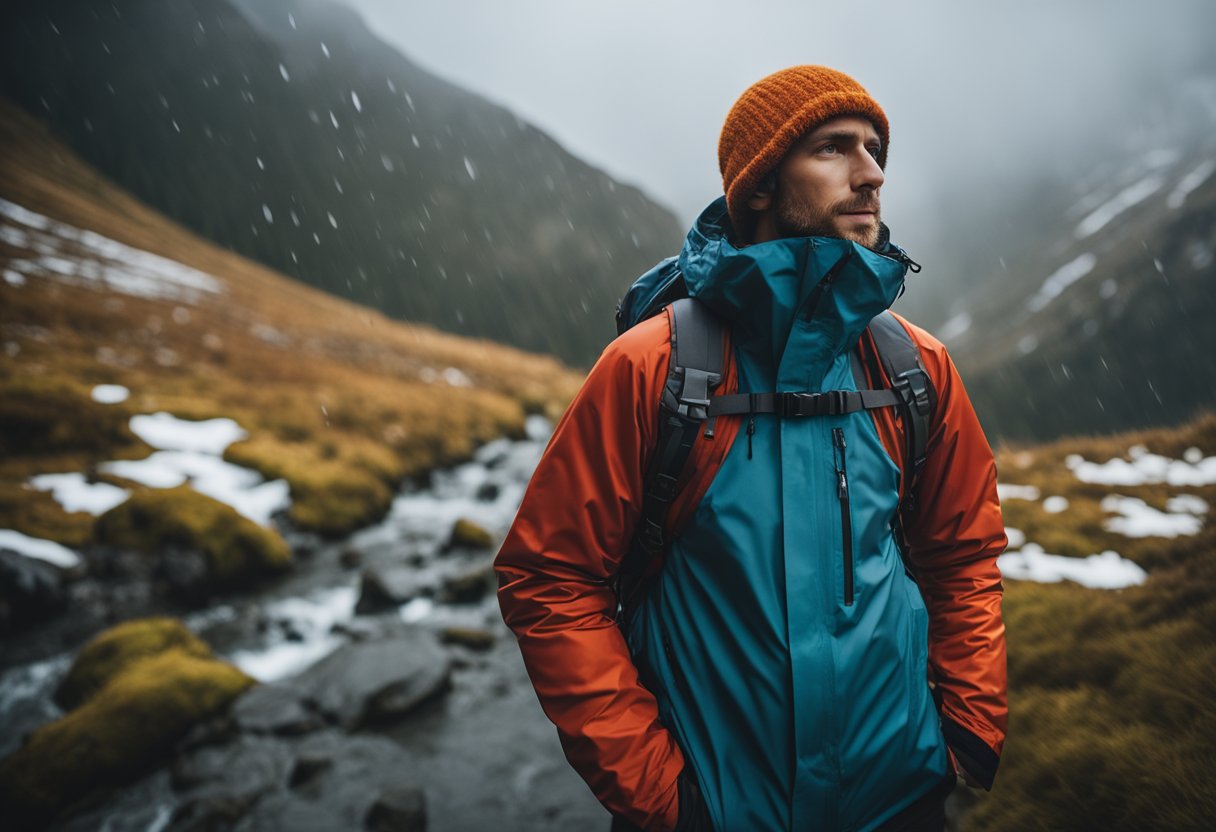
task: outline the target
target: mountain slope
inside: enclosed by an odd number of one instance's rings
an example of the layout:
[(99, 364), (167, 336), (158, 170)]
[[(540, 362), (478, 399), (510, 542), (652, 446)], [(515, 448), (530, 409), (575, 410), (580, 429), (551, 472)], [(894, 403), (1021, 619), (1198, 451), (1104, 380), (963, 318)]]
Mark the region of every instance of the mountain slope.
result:
[[(224, 458), (289, 483), (296, 525), (332, 534), (369, 523), (387, 510), (398, 482), (470, 454), (477, 445), (502, 434), (521, 434), (529, 412), (560, 413), (580, 379), (551, 359), (387, 319), (379, 313), (312, 289), (201, 239), (142, 205), (84, 164), (27, 114), (0, 101), (0, 433), (0, 527), (78, 547), (90, 538), (93, 517), (84, 512), (65, 512), (48, 494), (25, 485), (32, 474), (95, 471), (104, 460), (141, 458), (150, 450), (126, 429), (130, 415), (164, 410), (186, 419), (232, 417), (249, 436), (229, 449)], [(99, 404), (89, 392), (99, 384), (125, 386), (132, 396), (120, 404)]]
[(969, 285), (952, 287), (950, 302), (933, 300), (935, 288), (911, 284), (904, 303), (913, 319), (927, 324), (950, 346), (987, 431), (994, 437), (1038, 439), (1181, 423), (1216, 401), (1216, 224), (1216, 143), (1211, 138), (1216, 122), (1216, 78), (1202, 76), (1157, 106), (1162, 118), (1149, 130), (1108, 142), (1063, 177), (1026, 183), (1020, 192), (1003, 193), (993, 202), (1008, 214), (1001, 220), (977, 218), (995, 210), (987, 204), (964, 229), (990, 240), (990, 273), (977, 273)]
[(223, 0), (121, 0), (98, 8), (65, 0), (9, 3), (0, 42), (0, 87), (29, 111), (41, 117), (82, 156), (133, 194), (204, 236), (301, 280), (399, 317), (557, 354), (570, 362), (589, 363), (612, 335), (612, 308), (630, 279), (675, 248), (682, 234), (673, 217), (634, 188), (619, 185), (504, 109), (436, 78), (375, 38), (352, 12), (333, 3), (299, 0), (234, 3)]

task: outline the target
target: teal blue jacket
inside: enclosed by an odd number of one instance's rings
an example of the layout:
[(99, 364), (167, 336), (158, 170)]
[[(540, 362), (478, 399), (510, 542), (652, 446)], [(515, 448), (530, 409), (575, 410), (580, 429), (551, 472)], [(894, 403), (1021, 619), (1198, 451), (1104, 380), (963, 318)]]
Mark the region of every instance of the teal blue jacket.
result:
[[(736, 425), (717, 467), (685, 514), (660, 570), (623, 618), (624, 645), (602, 632), (615, 602), (596, 582), (610, 583), (636, 522), (640, 484), (658, 401), (631, 401), (654, 384), (655, 365), (640, 352), (655, 336), (626, 334), (608, 349), (556, 432), (497, 562), (504, 614), (517, 634), (538, 693), (562, 736), (568, 756), (609, 808), (650, 829), (671, 828), (673, 758), (699, 786), (715, 830), (869, 830), (931, 790), (952, 768), (947, 739), (969, 768), (994, 767), (1004, 734), (1004, 646), (995, 558), (1005, 546), (991, 452), (941, 344), (914, 330), (940, 395), (920, 499), (932, 502), (909, 533), (921, 586), (904, 569), (893, 526), (900, 500), (901, 470), (893, 414), (868, 412), (817, 418), (756, 417), (752, 431)], [(691, 294), (729, 324), (735, 383), (739, 392), (856, 390), (848, 356), (871, 319), (892, 304), (904, 284), (906, 263), (842, 239), (791, 238), (738, 248), (726, 236), (721, 199), (698, 219), (678, 260)], [(939, 678), (942, 711), (928, 686), (931, 672)], [(639, 439), (614, 426), (634, 420)]]

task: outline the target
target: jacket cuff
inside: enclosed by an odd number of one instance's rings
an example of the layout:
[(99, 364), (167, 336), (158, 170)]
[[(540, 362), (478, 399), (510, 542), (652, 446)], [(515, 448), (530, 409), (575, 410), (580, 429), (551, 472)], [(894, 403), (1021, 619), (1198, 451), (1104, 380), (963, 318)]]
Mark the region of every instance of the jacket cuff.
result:
[(942, 720), (943, 735), (958, 763), (972, 779), (986, 790), (991, 790), (999, 764), (999, 756), (982, 740), (943, 713)]
[(678, 787), (678, 807), (679, 811), (676, 832), (709, 832), (712, 828), (709, 818), (708, 811), (695, 777), (686, 766), (679, 776), (677, 783)]

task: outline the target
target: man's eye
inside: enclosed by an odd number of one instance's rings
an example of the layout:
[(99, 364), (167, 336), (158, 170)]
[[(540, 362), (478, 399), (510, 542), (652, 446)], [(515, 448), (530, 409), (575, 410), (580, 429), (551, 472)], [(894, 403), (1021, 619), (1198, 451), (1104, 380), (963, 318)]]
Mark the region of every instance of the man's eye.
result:
[(838, 147), (833, 143), (829, 143), (824, 145), (820, 148), (820, 152), (835, 153)]
[(880, 156), (881, 148), (877, 146), (872, 146), (867, 148), (868, 152), (876, 159)]

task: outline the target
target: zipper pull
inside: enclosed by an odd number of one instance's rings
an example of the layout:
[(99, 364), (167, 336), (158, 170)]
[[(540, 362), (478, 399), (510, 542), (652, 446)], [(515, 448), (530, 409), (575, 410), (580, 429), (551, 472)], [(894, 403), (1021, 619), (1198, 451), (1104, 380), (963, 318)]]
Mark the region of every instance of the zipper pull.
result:
[(833, 428), (832, 433), (834, 449), (833, 459), (838, 485), (838, 499), (845, 500), (848, 496), (848, 484), (844, 459), (846, 444), (843, 428)]

